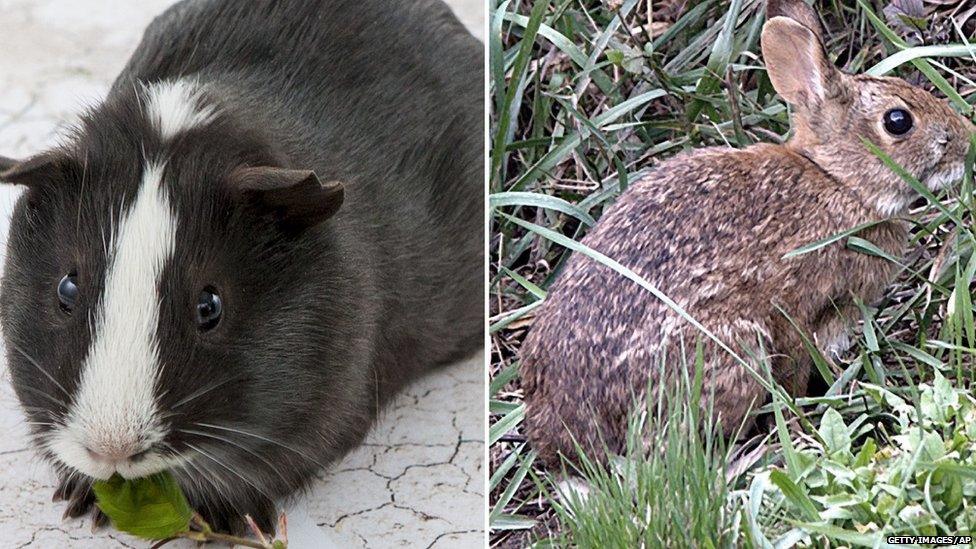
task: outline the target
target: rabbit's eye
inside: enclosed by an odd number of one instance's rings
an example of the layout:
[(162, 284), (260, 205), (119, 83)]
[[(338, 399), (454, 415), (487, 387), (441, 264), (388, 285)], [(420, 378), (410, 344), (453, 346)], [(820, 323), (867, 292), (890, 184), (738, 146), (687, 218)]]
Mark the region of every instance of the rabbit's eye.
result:
[(74, 272), (64, 276), (60, 281), (57, 288), (60, 309), (66, 314), (70, 314), (74, 307), (77, 301), (79, 293), (79, 289), (77, 283), (77, 276)]
[(201, 331), (208, 331), (216, 327), (220, 321), (222, 314), (222, 301), (217, 290), (211, 287), (207, 287), (200, 293), (196, 307), (195, 314), (195, 319)]
[(903, 109), (896, 108), (887, 111), (884, 116), (884, 126), (887, 132), (893, 135), (903, 135), (909, 131), (913, 125), (913, 121), (909, 112)]

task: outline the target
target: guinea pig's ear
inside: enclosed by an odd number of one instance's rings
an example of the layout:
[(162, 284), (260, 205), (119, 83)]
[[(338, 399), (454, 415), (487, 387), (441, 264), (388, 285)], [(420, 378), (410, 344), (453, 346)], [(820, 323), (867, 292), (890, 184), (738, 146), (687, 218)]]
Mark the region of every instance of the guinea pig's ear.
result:
[(761, 35), (761, 46), (768, 74), (776, 91), (787, 101), (795, 106), (809, 111), (821, 106), (826, 100), (835, 98), (844, 92), (843, 74), (827, 59), (822, 43), (816, 33), (804, 25), (791, 18), (780, 16), (776, 16), (766, 22)]
[(0, 156), (0, 173), (4, 172), (10, 169), (16, 165), (20, 163), (20, 161), (15, 160), (11, 158)]
[(280, 222), (289, 229), (302, 230), (312, 227), (332, 217), (341, 207), (344, 196), (343, 184), (335, 181), (322, 183), (313, 171), (268, 167), (240, 167), (231, 174), (231, 183), (248, 199), (260, 208), (269, 212)]
[(0, 182), (31, 186), (35, 186), (64, 179), (70, 170), (75, 167), (75, 161), (62, 151), (48, 151), (31, 157), (25, 160), (20, 161), (0, 156)]

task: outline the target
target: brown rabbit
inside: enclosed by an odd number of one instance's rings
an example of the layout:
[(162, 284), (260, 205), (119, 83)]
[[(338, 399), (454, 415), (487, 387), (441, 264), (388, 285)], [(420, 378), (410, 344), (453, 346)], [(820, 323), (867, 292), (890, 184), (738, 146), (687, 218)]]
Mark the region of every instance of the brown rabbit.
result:
[[(870, 221), (884, 221), (858, 234), (896, 257), (907, 243), (907, 224), (892, 217), (904, 213), (917, 194), (863, 145), (862, 137), (873, 142), (935, 192), (960, 178), (973, 125), (936, 97), (899, 79), (844, 74), (826, 58), (817, 15), (801, 0), (770, 2), (761, 42), (768, 73), (777, 92), (794, 107), (795, 136), (785, 145), (758, 144), (744, 149), (705, 148), (667, 160), (622, 195), (582, 243), (622, 263), (665, 293), (746, 360), (756, 365), (764, 352), (776, 381), (795, 396), (805, 393), (812, 363), (797, 333), (777, 307), (786, 311), (826, 354), (846, 349), (846, 331), (856, 313), (855, 300), (876, 301), (895, 273), (891, 262), (847, 249), (841, 241), (807, 254), (784, 258), (793, 249)], [(728, 433), (740, 426), (751, 406), (762, 404), (768, 392), (739, 362), (647, 291), (599, 263), (575, 253), (549, 293), (521, 350), (521, 368), (526, 406), (526, 433), (543, 460), (555, 465), (558, 453), (574, 458), (574, 438), (591, 457), (602, 460), (602, 447), (618, 453), (623, 447), (628, 416), (638, 398), (679, 368), (682, 345), (692, 358), (697, 339), (703, 340), (705, 390), (714, 391), (714, 410)]]

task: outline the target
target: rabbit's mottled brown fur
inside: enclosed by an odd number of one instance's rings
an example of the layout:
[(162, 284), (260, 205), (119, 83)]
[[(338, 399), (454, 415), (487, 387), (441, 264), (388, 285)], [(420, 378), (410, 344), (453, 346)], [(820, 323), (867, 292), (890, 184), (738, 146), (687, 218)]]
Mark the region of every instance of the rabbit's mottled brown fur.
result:
[[(812, 364), (797, 332), (777, 307), (788, 313), (830, 355), (845, 349), (847, 328), (858, 313), (854, 300), (876, 301), (896, 271), (892, 262), (845, 248), (843, 240), (810, 253), (784, 258), (793, 249), (868, 222), (884, 221), (858, 234), (894, 257), (902, 254), (907, 238), (907, 223), (897, 218), (917, 195), (866, 148), (860, 138), (869, 139), (935, 191), (960, 178), (973, 125), (927, 92), (898, 79), (846, 75), (832, 66), (824, 54), (817, 15), (799, 0), (783, 0), (769, 4), (761, 47), (776, 90), (794, 106), (795, 136), (785, 145), (758, 144), (742, 150), (709, 147), (667, 160), (620, 197), (582, 243), (622, 263), (660, 289), (751, 364), (768, 357), (774, 379), (796, 396), (805, 392)], [(622, 451), (628, 418), (636, 401), (682, 365), (682, 346), (690, 364), (700, 338), (705, 352), (705, 390), (714, 392), (714, 409), (728, 433), (740, 426), (751, 406), (760, 405), (768, 393), (745, 368), (649, 292), (593, 260), (575, 253), (552, 287), (523, 346), (521, 370), (527, 407), (526, 428), (530, 441), (545, 461), (556, 464), (558, 453), (574, 458), (574, 439), (593, 457), (600, 460), (604, 443), (611, 452)], [(915, 126), (904, 136), (891, 135), (882, 125), (883, 114), (896, 107), (910, 112)]]

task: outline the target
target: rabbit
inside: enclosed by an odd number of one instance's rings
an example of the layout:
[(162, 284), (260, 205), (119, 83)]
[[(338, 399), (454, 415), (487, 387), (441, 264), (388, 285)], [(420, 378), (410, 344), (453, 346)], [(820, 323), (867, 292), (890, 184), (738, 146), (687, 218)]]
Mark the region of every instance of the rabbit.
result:
[(403, 385), (428, 371), (474, 354), (484, 343), (483, 49), (441, 1), (335, 0), (182, 1), (155, 19), (103, 102), (91, 109), (61, 145), (24, 160), (0, 158), (0, 181), (25, 187), (12, 216), (0, 304), (0, 314), (13, 386), (30, 422), (35, 445), (61, 476), (55, 498), (68, 500), (67, 517), (94, 511), (92, 482), (117, 475), (132, 479), (170, 470), (194, 508), (217, 530), (244, 533), (246, 513), (267, 533), (277, 524), (277, 505), (306, 489), (321, 471), (360, 443), (384, 405)]
[[(825, 354), (845, 351), (848, 328), (858, 315), (855, 301), (876, 302), (897, 271), (886, 259), (851, 251), (840, 241), (806, 254), (783, 257), (794, 249), (868, 222), (881, 222), (858, 234), (894, 257), (900, 255), (907, 243), (908, 225), (902, 218), (918, 194), (865, 147), (860, 138), (869, 139), (935, 192), (961, 178), (973, 124), (931, 94), (898, 78), (843, 74), (828, 61), (817, 14), (800, 0), (770, 1), (760, 43), (770, 80), (778, 94), (793, 106), (794, 136), (784, 144), (757, 144), (738, 150), (726, 147), (703, 148), (665, 160), (623, 193), (581, 242), (624, 265), (665, 293), (762, 376), (761, 362), (768, 359), (774, 380), (792, 395), (804, 395), (813, 363), (785, 311)], [(525, 406), (525, 434), (542, 460), (551, 466), (578, 461), (578, 449), (597, 462), (625, 450), (628, 420), (636, 403), (680, 373), (682, 352), (692, 370), (698, 341), (702, 344), (704, 390), (725, 435), (751, 427), (750, 408), (761, 405), (769, 393), (747, 368), (652, 294), (605, 266), (580, 254), (573, 254), (551, 287), (520, 349), (520, 368)]]

